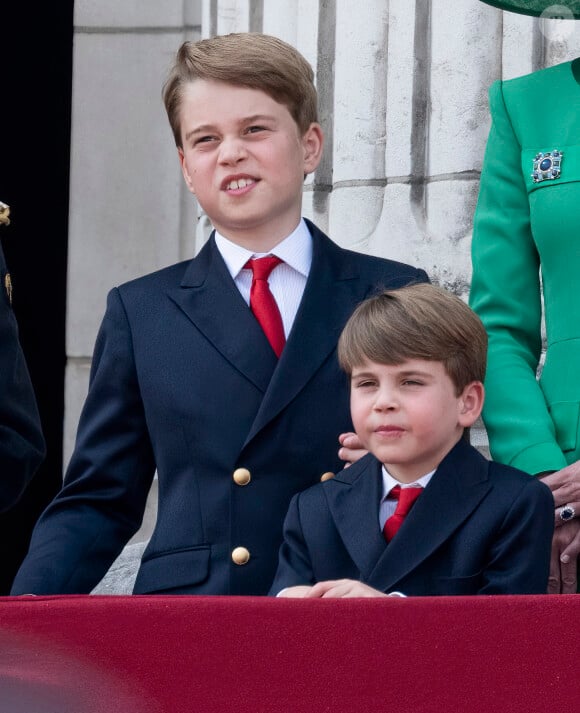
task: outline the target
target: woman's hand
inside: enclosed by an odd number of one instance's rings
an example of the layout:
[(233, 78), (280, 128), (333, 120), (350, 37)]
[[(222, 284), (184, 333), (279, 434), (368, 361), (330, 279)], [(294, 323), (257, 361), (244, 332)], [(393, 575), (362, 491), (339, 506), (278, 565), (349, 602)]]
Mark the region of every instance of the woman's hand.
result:
[(544, 483), (549, 487), (553, 494), (556, 508), (555, 511), (555, 528), (563, 527), (570, 519), (562, 519), (561, 515), (563, 508), (567, 508), (564, 513), (569, 512), (570, 506), (574, 511), (576, 517), (580, 516), (580, 461), (576, 461), (562, 469), (541, 478)]

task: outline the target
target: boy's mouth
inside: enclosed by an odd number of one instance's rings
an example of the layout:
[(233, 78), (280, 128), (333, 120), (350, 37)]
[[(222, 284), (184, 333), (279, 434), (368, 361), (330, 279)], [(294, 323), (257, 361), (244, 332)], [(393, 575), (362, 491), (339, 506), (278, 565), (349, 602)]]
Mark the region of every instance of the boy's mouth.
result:
[(404, 428), (392, 425), (383, 425), (385, 426), (380, 426), (375, 429), (375, 433), (398, 434), (404, 432)]
[(256, 182), (255, 178), (247, 177), (240, 177), (233, 179), (226, 179), (223, 186), (223, 190), (236, 190), (248, 187)]

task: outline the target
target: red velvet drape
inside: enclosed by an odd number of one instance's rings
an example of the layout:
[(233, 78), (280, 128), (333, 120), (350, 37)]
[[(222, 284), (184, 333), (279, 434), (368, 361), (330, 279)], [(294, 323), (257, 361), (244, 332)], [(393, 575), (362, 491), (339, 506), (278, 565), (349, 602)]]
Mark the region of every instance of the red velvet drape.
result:
[(578, 686), (580, 666), (580, 599), (579, 595), (298, 601), (248, 597), (124, 596), (0, 597), (0, 713), (198, 713), (294, 713), (392, 711), (399, 713), (519, 713), (579, 710)]

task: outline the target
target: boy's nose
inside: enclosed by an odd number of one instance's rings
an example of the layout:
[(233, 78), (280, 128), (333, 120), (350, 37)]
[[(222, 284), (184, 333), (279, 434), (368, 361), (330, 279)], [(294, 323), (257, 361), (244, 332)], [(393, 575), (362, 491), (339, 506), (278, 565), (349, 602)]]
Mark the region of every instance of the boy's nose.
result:
[(374, 408), (379, 411), (390, 410), (397, 408), (398, 404), (394, 393), (391, 389), (387, 389), (383, 388), (378, 391), (377, 392), (374, 405)]
[(242, 141), (236, 138), (237, 139), (223, 139), (220, 148), (220, 162), (224, 164), (236, 164), (246, 156), (246, 151)]

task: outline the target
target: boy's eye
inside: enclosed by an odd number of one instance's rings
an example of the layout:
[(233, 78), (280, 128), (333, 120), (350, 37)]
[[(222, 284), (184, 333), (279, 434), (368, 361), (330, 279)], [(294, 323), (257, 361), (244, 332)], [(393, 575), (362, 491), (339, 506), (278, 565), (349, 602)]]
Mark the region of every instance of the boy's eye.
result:
[(368, 388), (374, 386), (375, 382), (371, 380), (367, 379), (363, 380), (362, 380), (355, 382), (355, 387), (358, 388)]
[(201, 136), (195, 139), (194, 144), (195, 145), (206, 143), (208, 143), (216, 139), (214, 138), (216, 137), (209, 135), (205, 135), (207, 136)]
[(403, 385), (417, 386), (421, 386), (423, 383), (422, 381), (410, 379), (407, 379), (403, 381)]
[(265, 127), (256, 125), (252, 125), (254, 126), (251, 126), (246, 129), (246, 133), (252, 134), (254, 133), (258, 133), (262, 131), (265, 131)]

